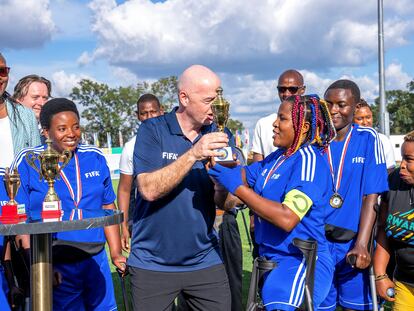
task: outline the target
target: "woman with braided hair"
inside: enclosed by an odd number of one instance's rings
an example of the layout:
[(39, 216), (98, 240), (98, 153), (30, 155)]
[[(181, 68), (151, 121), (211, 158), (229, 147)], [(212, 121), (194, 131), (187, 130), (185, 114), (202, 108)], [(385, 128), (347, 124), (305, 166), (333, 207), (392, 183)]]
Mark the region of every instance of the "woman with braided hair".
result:
[(279, 148), (262, 161), (244, 167), (238, 166), (232, 169), (215, 164), (208, 173), (219, 183), (249, 206), (255, 214), (256, 241), (259, 245), (260, 255), (276, 262), (278, 266), (268, 274), (262, 289), (262, 297), (266, 310), (294, 310), (300, 306), (304, 297), (305, 261), (300, 251), (291, 243), (294, 238), (317, 240), (318, 246), (315, 280), (314, 299), (315, 310), (329, 292), (333, 270), (324, 233), (325, 209), (332, 194), (332, 183), (329, 167), (322, 154), (336, 134), (325, 102), (319, 100), (317, 96), (291, 96), (280, 104), (277, 118), (273, 125), (274, 145)]

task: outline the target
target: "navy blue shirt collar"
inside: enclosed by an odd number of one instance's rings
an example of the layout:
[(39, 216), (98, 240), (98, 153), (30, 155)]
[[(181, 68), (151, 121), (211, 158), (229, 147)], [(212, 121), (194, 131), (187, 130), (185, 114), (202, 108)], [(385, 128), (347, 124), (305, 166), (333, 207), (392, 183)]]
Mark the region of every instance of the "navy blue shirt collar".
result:
[[(171, 111), (165, 115), (165, 119), (166, 121), (171, 134), (176, 135), (180, 135), (184, 136), (182, 130), (178, 121), (176, 113), (178, 109), (178, 107), (174, 107)], [(195, 140), (196, 142), (199, 138), (201, 133), (202, 136), (203, 135), (217, 130), (217, 127), (215, 123), (210, 124), (212, 125), (205, 125), (201, 127), (200, 133), (196, 139)]]

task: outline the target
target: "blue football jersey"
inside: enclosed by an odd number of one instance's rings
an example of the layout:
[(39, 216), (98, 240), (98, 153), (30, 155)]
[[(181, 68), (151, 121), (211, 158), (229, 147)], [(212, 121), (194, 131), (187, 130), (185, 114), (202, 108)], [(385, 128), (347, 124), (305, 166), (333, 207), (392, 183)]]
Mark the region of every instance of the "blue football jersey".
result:
[[(387, 173), (383, 148), (377, 132), (372, 128), (360, 126), (354, 124), (349, 143), (345, 154), (341, 180), (339, 189), (336, 190), (344, 200), (341, 208), (332, 208), (328, 203), (327, 208), (327, 224), (357, 232), (359, 223), (363, 197), (370, 194), (379, 194), (388, 190)], [(336, 177), (338, 174), (338, 169), (344, 142), (333, 141), (330, 146), (334, 172)]]
[(258, 194), (268, 199), (278, 202), (283, 203), (286, 195), (290, 191), (295, 189), (304, 193), (312, 200), (313, 204), (308, 212), (294, 229), (290, 232), (286, 232), (263, 219), (257, 216), (255, 218), (255, 238), (260, 247), (260, 254), (270, 257), (275, 254), (300, 254), (300, 251), (295, 248), (292, 244), (293, 238), (310, 239), (315, 239), (318, 243), (318, 249), (321, 251), (327, 249), (326, 241), (324, 232), (325, 218), (325, 207), (328, 203), (332, 192), (331, 180), (329, 168), (319, 149), (313, 146), (305, 146), (289, 157), (268, 177), (269, 173), (277, 160), (280, 163), (284, 150), (277, 150), (261, 161), (246, 167), (246, 177), (249, 184), (254, 190)]
[[(105, 157), (99, 149), (93, 146), (79, 144), (67, 166), (62, 170), (72, 188), (75, 200), (72, 197), (69, 188), (61, 177), (56, 180), (54, 187), (61, 201), (61, 207), (67, 217), (75, 207), (74, 201), (78, 202), (78, 208), (82, 209), (84, 217), (90, 217), (97, 216), (103, 205), (114, 203), (115, 198), (115, 194), (112, 187), (109, 168), (108, 168)], [(29, 215), (38, 215), (42, 208), (42, 204), (48, 189), (48, 185), (45, 180), (39, 180), (39, 174), (28, 163), (25, 157), (28, 151), (32, 151), (38, 154), (47, 148), (45, 144), (34, 148), (28, 148), (24, 149), (18, 154), (13, 162), (12, 166), (17, 167), (20, 174), (21, 182), (21, 186), (20, 191)], [(62, 240), (78, 242), (104, 242), (105, 238), (103, 228), (56, 233), (56, 238)], [(78, 174), (75, 156), (78, 158)], [(80, 182), (77, 181), (78, 175), (80, 178)]]

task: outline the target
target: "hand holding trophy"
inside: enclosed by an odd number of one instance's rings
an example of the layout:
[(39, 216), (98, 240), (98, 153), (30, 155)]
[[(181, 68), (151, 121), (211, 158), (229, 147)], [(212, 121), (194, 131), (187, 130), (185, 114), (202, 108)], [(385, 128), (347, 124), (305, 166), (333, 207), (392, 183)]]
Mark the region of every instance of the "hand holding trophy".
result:
[[(54, 188), (55, 179), (59, 179), (60, 172), (70, 161), (72, 154), (70, 151), (66, 150), (60, 154), (51, 147), (52, 141), (48, 139), (46, 140), (47, 148), (39, 154), (37, 154), (31, 151), (26, 154), (26, 159), (29, 165), (39, 173), (40, 180), (45, 179), (48, 184), (48, 190), (42, 205), (42, 209), (41, 218), (58, 218), (62, 216), (63, 212), (61, 208), (61, 202)], [(39, 168), (35, 163), (36, 159), (40, 164)], [(60, 159), (63, 163), (60, 167), (59, 163)]]
[(11, 172), (10, 172), (9, 168), (6, 168), (4, 179), (4, 185), (8, 195), (10, 199), (7, 204), (2, 207), (2, 214), (0, 217), (0, 221), (4, 223), (16, 222), (21, 221), (26, 219), (27, 217), (24, 204), (18, 204), (15, 199), (20, 186), (20, 176), (16, 168)]
[[(218, 87), (216, 91), (217, 95), (216, 99), (213, 102), (211, 106), (215, 122), (220, 132), (224, 132), (229, 116), (229, 109), (230, 105), (228, 101), (224, 99), (222, 95), (223, 91), (222, 87)], [(214, 157), (214, 161), (226, 166), (232, 166), (236, 165), (233, 151), (231, 147), (229, 146), (216, 150), (222, 154), (221, 156)]]

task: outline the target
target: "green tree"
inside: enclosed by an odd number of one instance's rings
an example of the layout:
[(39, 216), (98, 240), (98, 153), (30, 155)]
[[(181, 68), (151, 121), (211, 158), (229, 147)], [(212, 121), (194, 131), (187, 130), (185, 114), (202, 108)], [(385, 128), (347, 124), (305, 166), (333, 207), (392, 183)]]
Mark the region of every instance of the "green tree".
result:
[(173, 106), (178, 102), (177, 93), (178, 95), (177, 86), (177, 76), (171, 76), (166, 78), (162, 78), (155, 82), (151, 84), (149, 88), (149, 92), (157, 96), (163, 106), (165, 112), (170, 111)]
[(82, 117), (88, 122), (83, 126), (86, 137), (92, 137), (93, 133), (97, 133), (99, 141), (104, 145), (107, 140), (106, 135), (108, 131), (111, 135), (112, 141), (112, 145), (119, 145), (119, 131), (121, 131), (124, 141), (130, 138), (133, 134), (137, 126), (136, 107), (136, 103), (139, 97), (145, 93), (151, 93), (158, 97), (166, 112), (171, 109), (177, 95), (177, 79), (174, 75), (166, 78), (162, 78), (152, 83), (145, 82), (139, 83), (134, 87), (133, 86), (112, 88), (106, 84), (96, 82), (86, 79), (81, 80), (78, 86), (74, 87), (70, 96), (73, 100), (83, 106)]
[(238, 129), (241, 133), (241, 131), (244, 130), (244, 126), (243, 123), (238, 120), (232, 119), (231, 118), (228, 120), (227, 127), (234, 135)]
[(110, 88), (108, 85), (85, 79), (80, 81), (79, 86), (74, 87), (70, 96), (74, 101), (80, 104), (85, 108), (82, 113), (82, 117), (88, 122), (84, 126), (86, 134), (92, 135), (94, 133), (98, 133), (98, 138), (100, 142), (106, 142), (106, 132), (110, 133), (114, 145), (118, 144), (118, 132), (120, 129), (123, 135), (128, 135), (132, 130), (134, 124), (136, 124), (136, 118), (134, 115), (134, 107), (136, 100), (140, 94), (138, 88), (128, 87)]
[[(413, 121), (414, 119), (414, 80), (407, 84), (407, 90), (394, 90), (386, 91), (387, 109), (389, 113), (390, 125), (390, 133), (396, 135), (401, 135), (405, 134), (414, 129)], [(379, 98), (377, 98), (373, 106), (373, 110), (374, 120), (376, 120), (376, 126), (378, 126), (379, 117)]]

